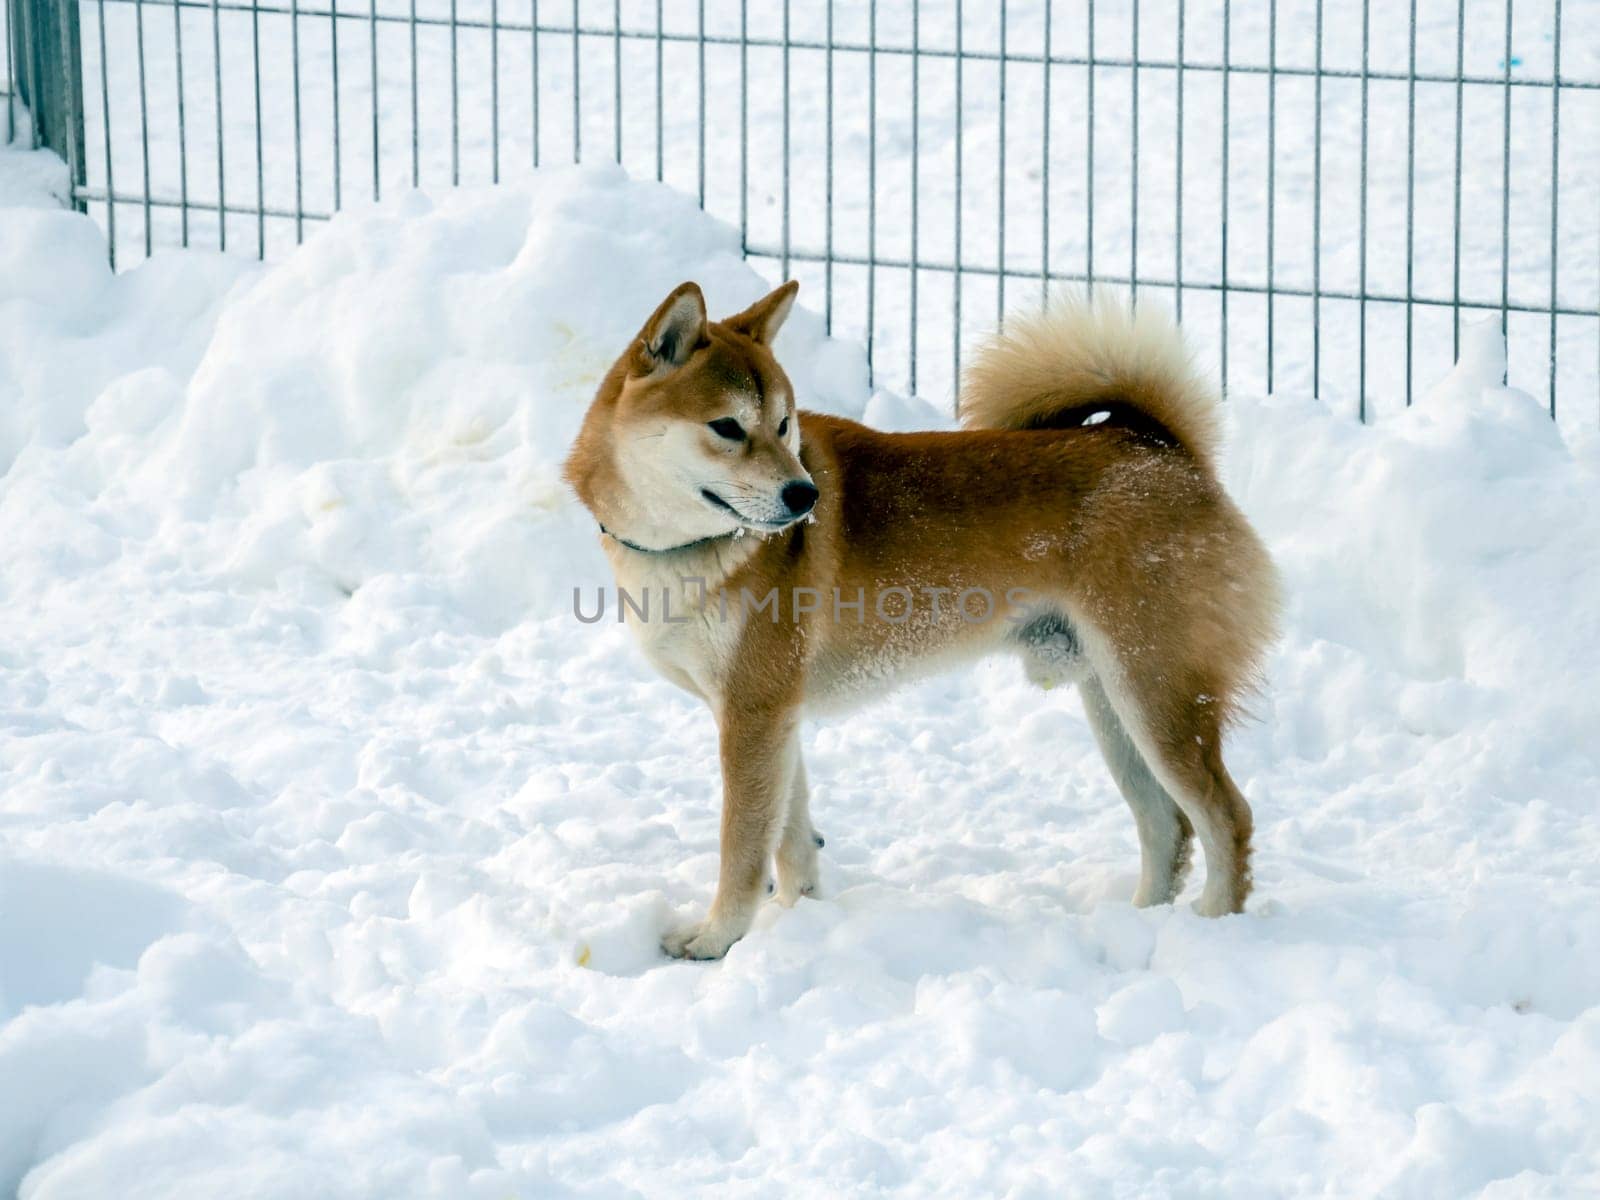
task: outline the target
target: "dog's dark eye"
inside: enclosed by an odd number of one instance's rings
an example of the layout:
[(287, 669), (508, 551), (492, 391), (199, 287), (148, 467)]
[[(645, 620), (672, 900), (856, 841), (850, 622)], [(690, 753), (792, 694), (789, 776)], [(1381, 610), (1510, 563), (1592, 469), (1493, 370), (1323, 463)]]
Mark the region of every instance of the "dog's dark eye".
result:
[(722, 418), (708, 423), (709, 427), (722, 438), (739, 442), (745, 438), (744, 430), (734, 418)]
[(781, 439), (786, 436), (789, 425), (789, 418), (786, 416), (781, 420), (777, 430), (778, 435)]

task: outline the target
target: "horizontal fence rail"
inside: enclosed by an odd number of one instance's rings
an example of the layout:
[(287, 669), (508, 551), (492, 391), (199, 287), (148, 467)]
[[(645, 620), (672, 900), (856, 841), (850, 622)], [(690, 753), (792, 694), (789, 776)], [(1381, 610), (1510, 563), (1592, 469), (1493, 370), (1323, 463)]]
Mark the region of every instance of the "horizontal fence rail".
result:
[[(607, 160), (694, 194), (708, 211), (738, 225), (747, 256), (770, 277), (797, 276), (834, 331), (864, 340), (877, 384), (954, 402), (964, 350), (1006, 316), (1065, 284), (1113, 284), (1173, 307), (1230, 388), (1314, 394), (1364, 419), (1410, 404), (1455, 361), (1465, 323), (1495, 320), (1508, 337), (1508, 381), (1536, 395), (1563, 424), (1600, 421), (1600, 4), (1570, 0), (1251, 0), (903, 0), (874, 4), (721, 0), (8, 0), (7, 89), (45, 100), (73, 173), (76, 200), (103, 222), (118, 267), (170, 245), (208, 245), (270, 258), (286, 252), (337, 209), (408, 188), (498, 182), (545, 163)], [(82, 89), (64, 104), (52, 80)]]

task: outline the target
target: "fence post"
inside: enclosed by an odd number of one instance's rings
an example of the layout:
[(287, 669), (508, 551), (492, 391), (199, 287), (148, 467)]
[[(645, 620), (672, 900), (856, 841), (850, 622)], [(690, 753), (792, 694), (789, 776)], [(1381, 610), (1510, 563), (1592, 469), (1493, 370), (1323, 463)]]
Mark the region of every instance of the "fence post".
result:
[(6, 0), (15, 77), (12, 86), (32, 116), (35, 143), (53, 150), (67, 163), (72, 190), (72, 204), (80, 211), (87, 209), (78, 192), (86, 182), (81, 53), (78, 0)]

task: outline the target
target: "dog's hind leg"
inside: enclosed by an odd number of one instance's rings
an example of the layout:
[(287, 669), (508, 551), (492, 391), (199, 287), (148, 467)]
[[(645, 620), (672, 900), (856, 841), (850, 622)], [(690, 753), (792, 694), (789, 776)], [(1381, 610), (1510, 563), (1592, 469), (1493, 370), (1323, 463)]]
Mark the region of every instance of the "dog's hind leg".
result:
[(1190, 864), (1192, 825), (1152, 772), (1117, 715), (1099, 679), (1091, 674), (1081, 681), (1080, 688), (1088, 718), (1111, 775), (1133, 813), (1141, 848), (1141, 876), (1132, 903), (1141, 907), (1173, 902), (1181, 889)]
[(792, 906), (799, 897), (815, 895), (818, 883), (818, 849), (823, 843), (811, 823), (807, 777), (800, 749), (798, 731), (790, 735), (793, 742), (790, 752), (793, 764), (784, 828), (776, 854), (777, 873), (776, 898), (781, 905)]
[(1221, 733), (1217, 730), (1185, 745), (1163, 742), (1159, 751), (1160, 768), (1155, 768), (1195, 827), (1205, 855), (1207, 873), (1204, 888), (1194, 907), (1200, 915), (1212, 917), (1241, 912), (1252, 887), (1250, 855), (1253, 821), (1250, 807), (1229, 774), (1221, 758)]
[(1194, 911), (1208, 917), (1240, 912), (1251, 889), (1250, 853), (1253, 822), (1250, 807), (1224, 766), (1221, 755), (1222, 723), (1214, 689), (1178, 682), (1193, 675), (1174, 660), (1158, 668), (1131, 655), (1120, 662), (1102, 650), (1091, 655), (1107, 700), (1149, 771), (1193, 827), (1206, 859), (1206, 881)]

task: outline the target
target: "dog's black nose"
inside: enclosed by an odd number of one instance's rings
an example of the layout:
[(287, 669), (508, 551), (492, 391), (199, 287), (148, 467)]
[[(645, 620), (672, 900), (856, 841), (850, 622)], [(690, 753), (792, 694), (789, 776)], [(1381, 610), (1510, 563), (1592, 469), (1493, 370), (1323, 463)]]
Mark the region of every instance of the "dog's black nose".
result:
[(792, 515), (799, 516), (810, 512), (818, 499), (819, 491), (813, 484), (803, 481), (791, 481), (783, 487), (780, 497)]

